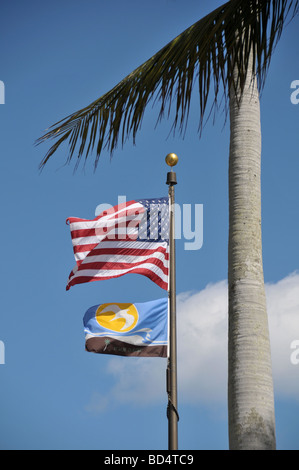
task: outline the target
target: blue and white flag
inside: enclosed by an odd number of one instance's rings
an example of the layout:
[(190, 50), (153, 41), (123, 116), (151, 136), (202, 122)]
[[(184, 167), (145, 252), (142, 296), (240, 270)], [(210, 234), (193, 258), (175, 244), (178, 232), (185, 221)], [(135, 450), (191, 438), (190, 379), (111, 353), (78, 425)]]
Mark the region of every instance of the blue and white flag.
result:
[(161, 357), (167, 357), (168, 331), (168, 298), (142, 303), (107, 303), (94, 306), (88, 309), (84, 317), (85, 345), (87, 351), (102, 354), (110, 354), (124, 356)]

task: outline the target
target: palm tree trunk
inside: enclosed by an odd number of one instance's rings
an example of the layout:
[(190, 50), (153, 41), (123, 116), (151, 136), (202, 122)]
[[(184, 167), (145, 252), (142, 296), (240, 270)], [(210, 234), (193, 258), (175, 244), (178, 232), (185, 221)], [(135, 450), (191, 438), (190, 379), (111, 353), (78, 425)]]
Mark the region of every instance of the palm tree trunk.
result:
[[(249, 72), (241, 102), (237, 97), (238, 93), (232, 86), (230, 96), (230, 123), (231, 129), (229, 175), (229, 266), (228, 270), (229, 294), (229, 368), (228, 391), (229, 425), (230, 450), (272, 450), (276, 448), (273, 386), (269, 334), (264, 284), (261, 231), (261, 188), (260, 182), (261, 160), (261, 140), (259, 95), (256, 80), (252, 80), (253, 75)], [(252, 59), (247, 70), (252, 71)]]

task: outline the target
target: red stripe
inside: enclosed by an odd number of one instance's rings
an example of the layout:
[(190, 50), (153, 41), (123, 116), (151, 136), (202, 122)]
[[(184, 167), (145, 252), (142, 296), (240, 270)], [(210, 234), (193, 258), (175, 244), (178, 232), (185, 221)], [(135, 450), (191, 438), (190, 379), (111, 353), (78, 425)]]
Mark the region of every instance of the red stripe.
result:
[[(141, 204), (140, 207), (133, 209), (128, 209), (121, 212), (117, 214), (116, 213), (114, 217), (117, 221), (118, 218), (132, 216), (132, 215), (137, 216), (143, 214), (145, 211), (144, 207)], [(111, 220), (112, 220), (112, 218), (108, 219)]]
[(85, 252), (91, 252), (94, 248), (98, 246), (98, 243), (94, 243), (96, 244), (92, 244), (80, 245), (74, 246), (74, 253)]
[(166, 276), (168, 272), (168, 268), (164, 266), (163, 262), (159, 259), (155, 258), (149, 258), (145, 260), (134, 263), (112, 262), (95, 262), (87, 263), (85, 262), (80, 264), (78, 271), (91, 269), (94, 270), (99, 270), (99, 271), (103, 269), (110, 270), (129, 269), (135, 266), (140, 266), (144, 264), (151, 264), (159, 267)]
[(109, 234), (97, 243), (91, 244), (84, 244), (76, 245), (73, 247), (74, 251), (74, 253), (85, 251), (90, 251), (94, 248), (98, 246), (100, 244), (105, 241), (116, 241), (129, 242), (136, 241), (138, 237), (137, 233), (135, 234), (125, 234), (109, 233)]
[(137, 268), (133, 270), (123, 274), (113, 275), (106, 277), (102, 279), (97, 277), (97, 278), (86, 276), (80, 276), (76, 277), (71, 281), (67, 284), (66, 290), (69, 290), (73, 285), (84, 283), (96, 281), (112, 279), (115, 278), (120, 277), (125, 274), (130, 274), (130, 273), (143, 275), (148, 278), (152, 281), (154, 282), (164, 290), (168, 290), (168, 284), (164, 281), (156, 274), (151, 271), (146, 269)]
[[(73, 224), (71, 223), (80, 222), (86, 222), (97, 221), (101, 219), (103, 217), (109, 215), (113, 215), (113, 213), (117, 219), (117, 217), (116, 212), (120, 211), (134, 204), (136, 204), (136, 201), (132, 200), (118, 205), (110, 208), (104, 211), (98, 216), (94, 219), (93, 220), (74, 217), (70, 217), (66, 219), (66, 223)], [(133, 213), (138, 210), (136, 209), (129, 209), (128, 208), (127, 213)], [(143, 207), (140, 203), (140, 213), (142, 213), (142, 207)], [(124, 215), (127, 212), (123, 211)]]
[(155, 273), (147, 269), (143, 269), (137, 268), (130, 272), (137, 274), (141, 274), (147, 277), (158, 285), (162, 288), (166, 290), (168, 290), (168, 283), (164, 281)]
[(95, 228), (92, 228), (88, 229), (83, 229), (75, 230), (71, 231), (71, 235), (72, 239), (74, 239), (84, 237), (95, 236), (96, 234), (96, 230)]
[(164, 253), (166, 259), (169, 259), (169, 253), (167, 252), (167, 248), (166, 248), (162, 246), (157, 247), (159, 248), (154, 249), (132, 248), (100, 248), (102, 247), (94, 248), (87, 256), (91, 256), (106, 255), (116, 255), (141, 256), (145, 256), (153, 254), (159, 252)]

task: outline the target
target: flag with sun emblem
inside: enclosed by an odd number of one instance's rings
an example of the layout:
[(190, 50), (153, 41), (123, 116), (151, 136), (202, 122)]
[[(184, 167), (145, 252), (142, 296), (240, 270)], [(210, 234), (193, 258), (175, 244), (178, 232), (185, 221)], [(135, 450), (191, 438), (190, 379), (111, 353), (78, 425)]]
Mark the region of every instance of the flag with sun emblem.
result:
[(88, 352), (126, 356), (157, 357), (167, 357), (168, 329), (168, 299), (161, 299), (144, 303), (107, 303), (90, 307), (84, 317), (85, 347)]

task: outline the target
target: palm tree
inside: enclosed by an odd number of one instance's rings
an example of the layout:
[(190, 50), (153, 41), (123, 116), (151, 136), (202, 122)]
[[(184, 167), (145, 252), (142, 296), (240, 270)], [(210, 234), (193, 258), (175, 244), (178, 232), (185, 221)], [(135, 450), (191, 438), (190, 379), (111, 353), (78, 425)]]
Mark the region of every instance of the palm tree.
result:
[[(231, 125), (229, 171), (229, 268), (228, 275), (229, 297), (229, 376), (228, 389), (229, 411), (229, 437), (231, 449), (275, 449), (275, 429), (274, 402), (269, 337), (264, 284), (261, 233), (261, 199), (260, 182), (261, 140), (259, 96), (256, 80), (248, 74), (241, 99), (235, 92), (233, 86), (230, 95), (230, 121)], [(248, 65), (252, 66), (252, 53)]]
[[(292, 17), (299, 12), (299, 0), (231, 0), (215, 10), (186, 30), (107, 93), (85, 108), (74, 113), (54, 125), (36, 143), (40, 143), (52, 138), (56, 140), (41, 162), (41, 169), (64, 141), (70, 145), (67, 163), (76, 158), (75, 169), (83, 156), (87, 157), (95, 150), (95, 169), (104, 148), (113, 153), (119, 140), (123, 143), (131, 134), (134, 142), (148, 103), (154, 99), (160, 102), (159, 120), (175, 106), (175, 118), (172, 126), (183, 132), (187, 121), (193, 87), (197, 83), (200, 101), (199, 131), (201, 132), (205, 116), (217, 111), (221, 104), (230, 111), (231, 137), (229, 163), (229, 264), (228, 268), (229, 296), (229, 377), (228, 381), (229, 437), (231, 449), (276, 449), (272, 372), (264, 284), (261, 236), (261, 202), (260, 179), (261, 141), (259, 98), (275, 46), (280, 37), (287, 18)], [(211, 107), (207, 110), (210, 94), (213, 98)]]

